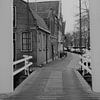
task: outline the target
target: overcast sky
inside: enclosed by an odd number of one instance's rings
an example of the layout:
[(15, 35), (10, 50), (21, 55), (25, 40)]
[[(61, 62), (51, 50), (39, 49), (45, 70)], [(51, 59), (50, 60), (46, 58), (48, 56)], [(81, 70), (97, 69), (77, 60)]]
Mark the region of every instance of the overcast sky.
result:
[(66, 32), (72, 32), (74, 28), (75, 21), (76, 17), (75, 19), (75, 14), (78, 13), (78, 0), (62, 0), (62, 2), (63, 14), (65, 21), (66, 19)]
[[(62, 7), (64, 20), (66, 21), (66, 32), (72, 32), (74, 28), (75, 12), (76, 13), (78, 13), (78, 0), (61, 0), (62, 2)], [(28, 0), (31, 1), (38, 1), (36, 2), (41, 1), (58, 1), (56, 0)]]

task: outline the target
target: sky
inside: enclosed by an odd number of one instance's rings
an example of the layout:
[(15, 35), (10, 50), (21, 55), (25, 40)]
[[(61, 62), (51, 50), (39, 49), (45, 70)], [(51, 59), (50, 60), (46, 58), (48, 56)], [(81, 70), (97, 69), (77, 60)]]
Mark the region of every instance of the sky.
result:
[[(62, 2), (62, 9), (63, 17), (66, 22), (66, 26), (65, 33), (70, 32), (72, 32), (74, 29), (75, 18), (75, 14), (79, 13), (78, 12), (78, 0), (61, 0)], [(37, 1), (37, 2), (40, 1), (58, 1), (56, 0), (28, 0), (30, 1), (34, 1), (32, 2)]]
[(72, 32), (74, 30), (75, 18), (76, 20), (75, 15), (77, 12), (78, 14), (78, 2), (77, 1), (79, 0), (62, 0), (62, 7), (64, 20), (66, 20), (66, 32)]

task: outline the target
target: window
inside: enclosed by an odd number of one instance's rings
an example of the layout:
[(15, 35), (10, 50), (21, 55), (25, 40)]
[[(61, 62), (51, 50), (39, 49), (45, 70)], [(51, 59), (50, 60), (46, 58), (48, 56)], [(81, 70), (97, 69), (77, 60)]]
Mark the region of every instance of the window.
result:
[(32, 51), (32, 34), (28, 32), (23, 32), (22, 35), (22, 51)]
[(16, 25), (16, 6), (14, 6), (13, 9), (13, 26), (15, 29)]

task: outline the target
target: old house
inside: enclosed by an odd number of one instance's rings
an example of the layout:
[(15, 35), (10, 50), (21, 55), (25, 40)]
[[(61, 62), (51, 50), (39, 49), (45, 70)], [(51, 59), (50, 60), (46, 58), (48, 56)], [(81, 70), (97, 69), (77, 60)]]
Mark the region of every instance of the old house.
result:
[(44, 21), (36, 12), (31, 10), (27, 2), (26, 2), (22, 0), (13, 0), (13, 16), (14, 14), (13, 19), (13, 37), (14, 51), (14, 55), (13, 60), (15, 61), (20, 59), (23, 58), (23, 55), (29, 55), (33, 57), (32, 59), (33, 65), (34, 66), (40, 65), (41, 64), (47, 61), (47, 37), (49, 36), (50, 32), (48, 30), (47, 26)]
[(51, 60), (53, 60), (58, 56), (59, 52), (58, 41), (59, 43), (58, 39), (59, 41), (59, 36), (63, 36), (60, 34), (62, 34), (62, 30), (61, 32), (62, 27), (61, 14), (62, 13), (61, 10), (62, 10), (61, 7), (61, 2), (59, 1), (44, 1), (42, 2), (31, 2), (30, 4), (30, 8), (38, 13), (38, 15), (42, 17), (46, 23), (48, 27), (50, 32), (51, 32), (50, 35), (49, 40), (50, 38), (50, 41), (48, 45), (48, 51), (49, 49), (48, 53), (48, 57), (53, 59)]

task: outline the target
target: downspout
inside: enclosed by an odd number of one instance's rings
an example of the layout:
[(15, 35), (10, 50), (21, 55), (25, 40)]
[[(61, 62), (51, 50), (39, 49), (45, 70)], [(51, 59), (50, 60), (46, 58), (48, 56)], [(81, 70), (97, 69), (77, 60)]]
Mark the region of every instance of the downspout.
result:
[(48, 35), (46, 32), (46, 63), (48, 63), (48, 45), (47, 47), (48, 43), (47, 41), (48, 39), (47, 40)]

